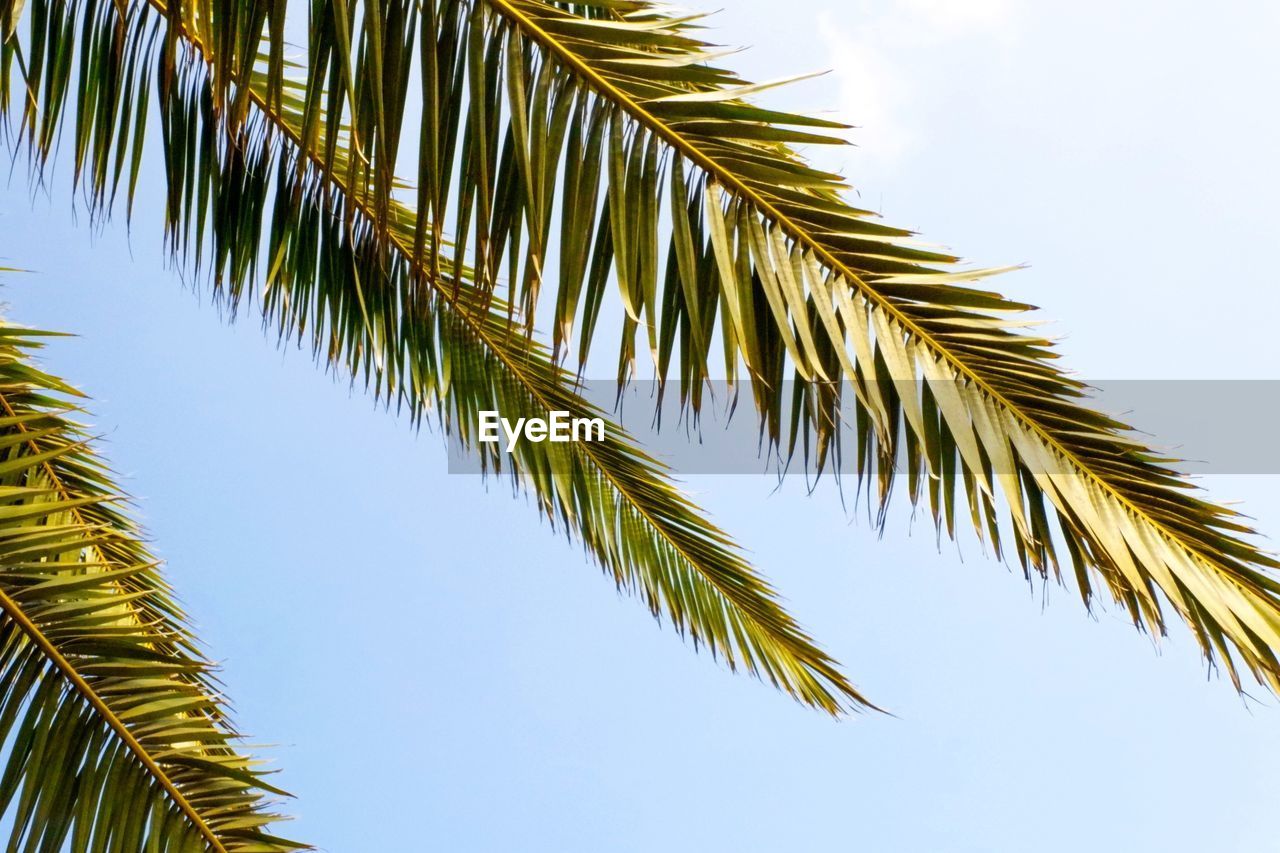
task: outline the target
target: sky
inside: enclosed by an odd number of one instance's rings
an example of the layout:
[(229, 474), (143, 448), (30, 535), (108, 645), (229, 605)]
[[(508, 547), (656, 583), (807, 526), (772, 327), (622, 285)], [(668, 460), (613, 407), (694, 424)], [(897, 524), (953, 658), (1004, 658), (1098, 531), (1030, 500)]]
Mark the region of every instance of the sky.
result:
[[(504, 486), (448, 473), (440, 436), (419, 433), (313, 366), (305, 353), (279, 349), (250, 317), (231, 325), (166, 267), (158, 230), (159, 187), (149, 182), (139, 203), (158, 215), (92, 232), (62, 185), (33, 198), (20, 174), (0, 194), (0, 259), (33, 272), (7, 278), (1, 296), (10, 320), (78, 335), (49, 346), (42, 364), (92, 395), (93, 423), (225, 682), (240, 724), (280, 769), (276, 782), (296, 795), (286, 833), (330, 850), (759, 851), (850, 849), (870, 851), (1256, 851), (1274, 846), (1274, 793), (1280, 765), (1280, 708), (1261, 689), (1247, 702), (1206, 671), (1191, 640), (1179, 631), (1156, 647), (1113, 608), (1088, 616), (1071, 590), (1034, 588), (968, 543), (936, 545), (928, 520), (900, 509), (880, 538), (831, 491), (754, 476), (693, 476), (685, 485), (782, 590), (792, 611), (871, 698), (891, 711), (834, 722), (719, 666), (652, 621)], [(1029, 264), (997, 284), (1009, 296), (1040, 305), (1068, 365), (1085, 379), (1275, 379), (1277, 289), (1268, 260), (1280, 222), (1280, 119), (1273, 108), (1280, 11), (1271, 3), (876, 0), (738, 0), (708, 22), (713, 40), (750, 47), (728, 61), (752, 80), (831, 68), (831, 74), (770, 94), (770, 102), (846, 119), (856, 146), (821, 156), (849, 176), (864, 204), (981, 264)], [(1276, 476), (1215, 476), (1202, 481), (1215, 498), (1237, 500), (1274, 544), (1280, 529)]]

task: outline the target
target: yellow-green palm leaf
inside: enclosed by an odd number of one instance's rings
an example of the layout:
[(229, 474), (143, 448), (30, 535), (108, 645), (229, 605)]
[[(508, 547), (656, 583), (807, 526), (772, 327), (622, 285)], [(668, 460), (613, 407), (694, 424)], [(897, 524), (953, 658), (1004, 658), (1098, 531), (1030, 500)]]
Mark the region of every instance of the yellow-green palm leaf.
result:
[[(715, 358), (729, 378), (748, 378), (766, 437), (789, 454), (802, 447), (820, 469), (849, 442), (860, 472), (883, 505), (902, 466), (912, 499), (927, 502), (939, 527), (953, 532), (958, 509), (999, 552), (1013, 553), (1026, 572), (1048, 576), (1069, 562), (1086, 602), (1099, 582), (1147, 629), (1163, 633), (1169, 606), (1191, 627), (1205, 652), (1236, 676), (1238, 662), (1275, 687), (1280, 626), (1272, 559), (1245, 540), (1250, 531), (1234, 513), (1199, 499), (1162, 458), (1128, 436), (1126, 427), (1080, 404), (1085, 388), (1056, 369), (1049, 341), (1023, 332), (1022, 306), (974, 285), (994, 270), (971, 271), (845, 202), (842, 180), (808, 166), (789, 146), (833, 142), (831, 122), (756, 108), (747, 98), (760, 88), (714, 65), (714, 48), (698, 37), (698, 18), (679, 18), (639, 0), (551, 3), (535, 0), (441, 0), (435, 3), (321, 4), (312, 17), (301, 89), (307, 100), (303, 135), (346, 140), (362, 154), (347, 164), (350, 186), (371, 204), (375, 221), (397, 216), (397, 198), (415, 193), (415, 252), (431, 270), (465, 277), (482, 292), (504, 297), (525, 329), (537, 329), (536, 311), (549, 306), (552, 353), (563, 358), (576, 335), (576, 360), (585, 364), (595, 338), (604, 291), (612, 289), (624, 309), (619, 380), (634, 374), (637, 350), (647, 349), (661, 382), (678, 366), (683, 400), (696, 413)], [(416, 138), (417, 185), (396, 182), (401, 153)], [(415, 70), (424, 96), (421, 117), (406, 109)], [(281, 89), (287, 74), (262, 63), (267, 89)], [(220, 97), (232, 105), (237, 88), (229, 83)]]
[(204, 659), (151, 554), (141, 542), (102, 463), (89, 449), (84, 431), (69, 419), (75, 391), (32, 365), (28, 356), (45, 334), (0, 321), (0, 740), (7, 745), (0, 781), (0, 814), (10, 833), (10, 849), (90, 851), (289, 851), (302, 846), (272, 835), (269, 795), (283, 793), (267, 783), (258, 763), (241, 752), (210, 664)]

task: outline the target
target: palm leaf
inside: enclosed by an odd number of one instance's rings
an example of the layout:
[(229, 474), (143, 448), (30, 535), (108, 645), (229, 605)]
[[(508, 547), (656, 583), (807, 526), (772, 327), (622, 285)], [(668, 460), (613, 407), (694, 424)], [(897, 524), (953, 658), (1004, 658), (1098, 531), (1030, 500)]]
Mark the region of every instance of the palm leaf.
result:
[[(316, 4), (309, 29), (301, 139), (325, 140), (317, 160), (325, 172), (344, 171), (346, 194), (370, 205), (374, 239), (389, 243), (380, 227), (405, 215), (396, 198), (415, 193), (414, 252), (437, 287), (447, 272), (510, 306), (510, 315), (532, 333), (540, 305), (553, 306), (551, 353), (563, 359), (576, 335), (579, 368), (589, 359), (605, 288), (613, 288), (625, 312), (617, 378), (630, 378), (643, 339), (662, 383), (678, 363), (682, 403), (696, 416), (718, 336), (730, 381), (744, 366), (765, 436), (772, 445), (821, 469), (841, 457), (845, 433), (854, 435), (853, 461), (883, 510), (901, 467), (913, 501), (927, 503), (938, 529), (954, 535), (956, 507), (967, 507), (975, 530), (1001, 555), (1011, 550), (1028, 576), (1061, 576), (1060, 562), (1069, 563), (1087, 605), (1101, 582), (1141, 627), (1163, 634), (1169, 606), (1190, 627), (1209, 661), (1221, 661), (1239, 688), (1238, 663), (1275, 688), (1280, 685), (1280, 620), (1273, 559), (1248, 542), (1251, 531), (1234, 513), (1199, 498), (1167, 461), (1131, 437), (1126, 426), (1083, 405), (1086, 388), (1056, 368), (1050, 341), (1021, 331), (1028, 308), (974, 284), (995, 271), (961, 269), (955, 259), (845, 203), (842, 179), (808, 166), (789, 146), (837, 141), (832, 122), (757, 108), (745, 98), (763, 89), (711, 64), (715, 48), (697, 37), (698, 18), (677, 18), (642, 0), (553, 3), (536, 0), (439, 0), (433, 3)], [(409, 74), (417, 69), (425, 103), (419, 122), (416, 188), (395, 180), (405, 139)], [(215, 109), (233, 114), (243, 91), (229, 80), (211, 96)], [(283, 63), (265, 63), (266, 92), (284, 91)], [(224, 28), (238, 37), (262, 31), (251, 25)], [(268, 56), (279, 54), (278, 36), (269, 36)], [(346, 143), (357, 156), (337, 156)]]
[[(565, 411), (576, 417), (605, 415), (572, 391), (572, 379), (538, 344), (509, 328), (513, 309), (476, 284), (472, 269), (445, 255), (448, 246), (419, 229), (415, 213), (391, 196), (396, 182), (371, 178), (360, 132), (333, 118), (356, 94), (339, 84), (323, 95), (282, 77), (278, 28), (267, 7), (230, 3), (167, 8), (140, 3), (73, 6), (34, 0), (24, 83), (29, 94), (16, 129), (40, 175), (52, 154), (62, 113), (75, 107), (75, 175), (96, 214), (106, 214), (122, 186), (131, 206), (151, 90), (158, 96), (168, 190), (167, 235), (175, 255), (211, 272), (218, 294), (233, 310), (253, 296), (279, 338), (309, 344), (317, 358), (362, 380), (375, 394), (421, 421), (432, 411), (445, 429), (481, 454), (486, 470), (506, 470), (536, 495), (544, 515), (576, 536), (619, 586), (638, 594), (651, 610), (729, 664), (765, 678), (805, 703), (834, 712), (866, 702), (785, 612), (771, 589), (718, 530), (677, 490), (663, 467), (642, 453), (619, 427), (608, 425), (603, 443), (522, 443), (512, 456), (475, 440), (479, 411), (496, 410), (511, 418)], [(52, 50), (46, 32), (75, 33), (87, 49), (76, 59), (69, 37)], [(67, 83), (77, 62), (82, 79), (95, 82), (74, 92)], [(322, 27), (347, 28), (331, 6)], [(264, 28), (273, 37), (264, 50), (257, 45)]]
[(0, 780), (0, 813), (10, 830), (10, 849), (43, 850), (286, 851), (302, 847), (268, 833), (275, 820), (265, 796), (284, 793), (265, 782), (257, 763), (240, 752), (209, 663), (200, 655), (157, 565), (119, 505), (118, 494), (104, 466), (88, 447), (86, 433), (68, 418), (76, 391), (32, 366), (28, 357), (46, 334), (0, 322), (0, 736), (5, 758)]
[[(1238, 687), (1237, 660), (1273, 688), (1280, 687), (1280, 610), (1274, 560), (1239, 537), (1253, 533), (1234, 513), (1195, 497), (1168, 462), (1129, 436), (1127, 427), (1080, 404), (1085, 388), (1056, 369), (1049, 340), (1020, 332), (1015, 315), (1030, 308), (969, 285), (995, 271), (957, 269), (954, 256), (925, 248), (842, 201), (843, 181), (807, 165), (788, 145), (833, 142), (814, 132), (828, 123), (757, 109), (743, 99), (761, 88), (707, 64), (709, 46), (696, 37), (696, 19), (673, 18), (649, 3), (628, 0), (559, 4), (528, 0), (482, 0), (468, 5), (473, 28), (499, 60), (465, 68), (472, 80), (505, 76), (506, 140), (527, 190), (516, 195), (531, 233), (545, 220), (557, 162), (608, 162), (598, 183), (562, 180), (562, 210), (590, 210), (602, 194), (614, 228), (594, 248), (612, 245), (618, 288), (629, 319), (620, 363), (629, 365), (642, 326), (662, 382), (667, 374), (665, 331), (681, 328), (683, 388), (697, 387), (707, 376), (709, 323), (718, 306), (729, 377), (742, 362), (749, 372), (762, 424), (773, 443), (815, 448), (818, 469), (839, 449), (842, 395), (855, 397), (859, 467), (885, 506), (898, 465), (907, 468), (912, 501), (927, 499), (936, 525), (951, 532), (958, 495), (968, 503), (975, 528), (999, 553), (1009, 537), (1027, 575), (1058, 573), (1055, 539), (1067, 549), (1086, 603), (1098, 577), (1141, 626), (1162, 634), (1168, 605), (1189, 625), (1208, 659), (1223, 662)], [(531, 313), (541, 278), (542, 241), (526, 238), (523, 274), (508, 277)], [(556, 131), (556, 116), (576, 109), (608, 125), (600, 140), (568, 140)], [(790, 374), (797, 385), (789, 435), (783, 436), (783, 379)], [(502, 93), (477, 102), (473, 83), (469, 117), (497, 114)], [(577, 270), (561, 266), (560, 295), (574, 292)], [(483, 201), (492, 187), (465, 181), (460, 191)], [(572, 303), (557, 306), (557, 332), (574, 316)], [(666, 275), (658, 261), (658, 245), (668, 245)], [(661, 234), (663, 199), (673, 226)]]

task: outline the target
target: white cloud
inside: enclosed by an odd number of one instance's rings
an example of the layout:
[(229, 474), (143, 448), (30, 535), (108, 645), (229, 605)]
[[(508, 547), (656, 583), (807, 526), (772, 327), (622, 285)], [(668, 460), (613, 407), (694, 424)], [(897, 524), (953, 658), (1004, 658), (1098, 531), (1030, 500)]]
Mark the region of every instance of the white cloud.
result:
[(902, 23), (909, 25), (913, 30), (926, 34), (935, 40), (972, 34), (993, 34), (1005, 30), (1012, 20), (1013, 4), (1010, 0), (898, 0), (887, 4), (877, 4), (889, 10), (887, 14), (891, 16), (896, 13)]
[(875, 160), (880, 169), (892, 167), (910, 150), (922, 130), (912, 118), (912, 109), (928, 76), (939, 73), (938, 62), (932, 61), (944, 47), (963, 40), (1003, 41), (1012, 34), (1016, 18), (1014, 0), (864, 0), (843, 4), (838, 18), (829, 11), (819, 13), (819, 26), (829, 57), (828, 62), (839, 82), (840, 115), (856, 127), (848, 135), (865, 157)]
[(839, 116), (855, 126), (847, 135), (867, 156), (886, 162), (895, 162), (911, 143), (911, 132), (894, 116), (894, 105), (904, 97), (903, 82), (895, 73), (894, 64), (872, 43), (854, 38), (830, 21), (824, 13), (821, 22), (824, 43), (830, 55), (829, 65), (839, 81)]

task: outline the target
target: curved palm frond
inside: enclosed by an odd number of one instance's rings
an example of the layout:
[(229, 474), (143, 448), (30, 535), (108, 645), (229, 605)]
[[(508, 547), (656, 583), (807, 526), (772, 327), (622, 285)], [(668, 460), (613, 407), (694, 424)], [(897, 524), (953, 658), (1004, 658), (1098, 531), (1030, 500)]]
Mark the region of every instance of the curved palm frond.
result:
[[(631, 377), (641, 329), (662, 383), (678, 363), (683, 404), (696, 414), (718, 336), (730, 380), (744, 364), (767, 440), (790, 456), (800, 447), (819, 469), (841, 454), (842, 426), (853, 420), (858, 470), (884, 510), (899, 467), (906, 468), (912, 501), (927, 502), (938, 530), (954, 535), (957, 507), (967, 505), (976, 532), (1002, 555), (1009, 540), (1027, 576), (1060, 577), (1063, 549), (1087, 606), (1099, 581), (1143, 629), (1164, 634), (1169, 606), (1187, 623), (1209, 661), (1223, 664), (1239, 688), (1238, 663), (1273, 688), (1280, 688), (1280, 589), (1272, 572), (1279, 564), (1248, 541), (1253, 532), (1235, 513), (1199, 498), (1166, 460), (1132, 438), (1126, 426), (1081, 404), (1087, 388), (1056, 369), (1050, 341), (1022, 331), (1027, 307), (973, 285), (996, 270), (971, 270), (843, 201), (844, 182), (805, 163), (790, 146), (836, 142), (831, 122), (754, 107), (746, 98), (762, 88), (714, 65), (715, 48), (697, 37), (698, 16), (677, 18), (645, 0), (441, 0), (314, 4), (308, 34), (302, 139), (326, 139), (322, 164), (332, 170), (340, 139), (358, 154), (344, 162), (348, 190), (371, 204), (374, 227), (399, 216), (398, 195), (416, 193), (414, 252), (435, 274), (470, 268), (470, 280), (486, 295), (505, 287), (512, 314), (532, 333), (539, 304), (553, 301), (552, 351), (559, 360), (577, 331), (577, 360), (587, 362), (605, 289), (614, 286), (625, 312), (618, 380)], [(396, 182), (413, 70), (418, 72), (424, 105), (418, 128), (417, 188)], [(279, 95), (286, 85), (280, 28), (267, 25), (266, 91)], [(215, 54), (262, 33), (263, 25), (236, 21)], [(228, 79), (215, 100), (233, 114), (245, 90)], [(784, 401), (784, 379), (794, 379), (794, 401)], [(447, 235), (453, 236), (452, 261), (442, 258)]]
[(202, 656), (151, 555), (139, 539), (135, 526), (118, 507), (118, 493), (80, 426), (67, 419), (77, 392), (31, 365), (28, 355), (46, 334), (0, 322), (0, 739), (4, 757), (0, 783), (0, 814), (10, 830), (10, 849), (89, 851), (289, 851), (304, 847), (268, 833), (276, 820), (266, 796), (285, 793), (266, 783), (258, 763), (240, 752), (210, 665)]
[[(569, 161), (609, 163), (599, 184), (562, 180), (563, 209), (589, 210), (600, 192), (617, 226), (594, 247), (611, 246), (630, 335), (643, 325), (662, 379), (666, 374), (664, 331), (687, 328), (682, 371), (687, 386), (706, 378), (707, 319), (718, 307), (729, 375), (740, 359), (750, 371), (761, 417), (773, 442), (781, 442), (782, 378), (792, 372), (799, 397), (788, 446), (816, 446), (818, 468), (839, 438), (841, 389), (856, 396), (860, 470), (876, 473), (882, 511), (900, 458), (905, 456), (913, 502), (927, 496), (936, 525), (953, 533), (955, 503), (966, 499), (977, 531), (1000, 552), (1002, 538), (1011, 537), (1024, 572), (1058, 573), (1055, 538), (1065, 546), (1086, 604), (1098, 576), (1141, 627), (1163, 634), (1162, 598), (1189, 625), (1209, 661), (1219, 660), (1239, 689), (1237, 659), (1272, 689), (1280, 688), (1280, 585), (1270, 571), (1280, 564), (1240, 537), (1253, 533), (1235, 513), (1198, 498), (1167, 461), (1129, 436), (1127, 427), (1080, 404), (1086, 387), (1055, 368), (1049, 340), (1022, 333), (1014, 316), (1029, 307), (968, 285), (997, 271), (957, 269), (957, 258), (915, 245), (907, 231), (884, 226), (843, 202), (844, 182), (810, 167), (787, 146), (833, 142), (813, 131), (829, 123), (757, 109), (742, 99), (760, 88), (708, 64), (710, 46), (696, 38), (696, 18), (673, 18), (648, 2), (548, 3), (537, 0), (477, 0), (470, 12), (499, 61), (465, 69), (473, 80), (502, 73), (510, 118), (506, 137), (529, 190), (519, 196), (531, 232), (550, 206), (544, 194), (563, 148)], [(577, 147), (555, 133), (556, 118), (574, 110), (607, 124), (608, 132)], [(542, 245), (531, 236), (521, 288), (531, 311)], [(473, 85), (472, 112), (495, 113), (500, 95), (477, 101)], [(659, 237), (659, 209), (667, 192), (672, 228)], [(668, 243), (666, 274), (659, 289), (658, 242)], [(477, 182), (464, 188), (480, 198), (491, 191)], [(623, 363), (635, 351), (624, 336)]]
[[(106, 214), (122, 187), (131, 206), (140, 167), (150, 92), (159, 102), (168, 191), (168, 239), (176, 255), (212, 269), (218, 292), (233, 308), (254, 294), (259, 281), (262, 314), (281, 339), (309, 343), (318, 359), (360, 378), (382, 399), (407, 409), (416, 422), (434, 410), (446, 429), (480, 454), (486, 470), (507, 470), (534, 493), (545, 516), (572, 532), (621, 587), (640, 595), (652, 611), (729, 664), (766, 679), (805, 703), (835, 713), (867, 703), (784, 610), (765, 581), (674, 486), (664, 468), (641, 451), (618, 426), (608, 424), (603, 442), (563, 444), (523, 442), (511, 456), (475, 439), (479, 411), (498, 410), (508, 417), (546, 416), (551, 410), (604, 419), (604, 414), (573, 392), (573, 380), (536, 342), (510, 329), (510, 306), (474, 284), (474, 271), (448, 256), (445, 242), (425, 234), (412, 210), (371, 179), (358, 135), (342, 125), (330, 100), (283, 77), (282, 22), (266, 4), (219, 3), (179, 7), (145, 3), (68, 5), (34, 0), (23, 74), (28, 94), (17, 130), (39, 171), (52, 155), (64, 112), (74, 107), (75, 173), (94, 212)], [(0, 59), (0, 74), (19, 58), (21, 39), (11, 39)], [(71, 68), (90, 84), (74, 89)], [(258, 45), (265, 26), (272, 39), (264, 51)], [(335, 7), (316, 7), (332, 17)]]

